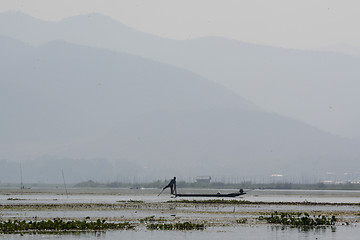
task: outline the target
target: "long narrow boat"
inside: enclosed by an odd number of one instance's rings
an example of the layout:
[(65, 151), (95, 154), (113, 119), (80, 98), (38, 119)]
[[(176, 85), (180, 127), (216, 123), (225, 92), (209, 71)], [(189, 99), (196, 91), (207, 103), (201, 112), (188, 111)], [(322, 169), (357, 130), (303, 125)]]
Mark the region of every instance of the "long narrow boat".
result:
[(241, 188), (239, 192), (224, 194), (219, 193), (213, 194), (205, 194), (201, 193), (197, 194), (198, 193), (190, 194), (176, 194), (173, 196), (178, 197), (235, 197), (246, 194)]

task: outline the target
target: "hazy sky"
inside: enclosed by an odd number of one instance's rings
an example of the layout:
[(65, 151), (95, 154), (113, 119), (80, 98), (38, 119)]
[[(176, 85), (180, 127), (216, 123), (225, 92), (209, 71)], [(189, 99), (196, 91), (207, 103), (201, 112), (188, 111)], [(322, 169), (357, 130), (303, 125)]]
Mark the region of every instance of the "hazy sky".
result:
[(250, 42), (292, 48), (312, 49), (326, 47), (332, 45), (345, 44), (360, 47), (360, 34), (359, 30), (360, 16), (360, 0), (249, 0), (1, 0), (0, 12), (12, 10), (24, 12), (42, 19), (56, 21), (71, 16), (95, 12), (110, 16), (133, 28), (165, 37), (179, 39), (185, 39), (212, 35), (225, 37)]

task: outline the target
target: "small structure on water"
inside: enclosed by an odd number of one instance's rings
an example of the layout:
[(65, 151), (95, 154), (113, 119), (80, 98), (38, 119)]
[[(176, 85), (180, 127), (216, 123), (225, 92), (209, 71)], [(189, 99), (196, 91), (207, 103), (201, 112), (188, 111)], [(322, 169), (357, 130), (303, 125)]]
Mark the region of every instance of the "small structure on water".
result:
[(199, 183), (210, 183), (211, 179), (211, 176), (197, 176), (196, 178), (196, 182)]

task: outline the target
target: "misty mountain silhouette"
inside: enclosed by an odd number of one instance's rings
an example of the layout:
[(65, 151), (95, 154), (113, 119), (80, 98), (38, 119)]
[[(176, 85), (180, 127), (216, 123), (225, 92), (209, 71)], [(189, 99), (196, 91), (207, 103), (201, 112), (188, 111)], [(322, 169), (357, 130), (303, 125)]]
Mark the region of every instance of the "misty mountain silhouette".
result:
[(276, 112), (307, 123), (329, 132), (348, 137), (360, 137), (360, 112), (353, 108), (355, 102), (360, 102), (360, 97), (356, 90), (360, 87), (359, 79), (360, 75), (360, 58), (346, 55), (327, 52), (303, 51), (256, 45), (217, 37), (211, 37), (182, 41), (166, 39), (132, 29), (108, 17), (95, 13), (67, 18), (57, 23), (42, 21), (21, 13), (10, 12), (0, 14), (0, 33), (32, 44), (38, 45), (46, 43), (52, 40), (64, 40), (78, 44), (110, 49), (148, 58), (192, 71), (208, 79), (219, 83), (231, 89), (252, 102), (272, 112)]
[(8, 61), (8, 54), (0, 55), (1, 77), (0, 99), (3, 119), (1, 126), (0, 146), (1, 158), (14, 159), (22, 159), (44, 155), (79, 158), (106, 158), (115, 161), (122, 159), (137, 165), (139, 174), (153, 176), (165, 175), (171, 172), (178, 175), (195, 174), (235, 174), (246, 175), (282, 172), (289, 174), (315, 174), (328, 171), (345, 171), (358, 168), (357, 156), (359, 152), (357, 143), (337, 137), (300, 122), (274, 114), (268, 113), (229, 90), (218, 84), (185, 70), (136, 56), (107, 50), (81, 46), (60, 41), (52, 42), (33, 48), (7, 37), (0, 37), (0, 52), (16, 52), (16, 49), (25, 49), (13, 56), (12, 61)]

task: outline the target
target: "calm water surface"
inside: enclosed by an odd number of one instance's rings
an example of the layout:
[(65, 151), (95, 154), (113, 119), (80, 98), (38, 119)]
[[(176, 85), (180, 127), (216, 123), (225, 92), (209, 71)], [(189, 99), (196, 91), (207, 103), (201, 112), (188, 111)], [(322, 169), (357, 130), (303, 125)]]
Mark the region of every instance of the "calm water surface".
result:
[[(118, 239), (152, 239), (156, 240), (175, 239), (207, 239), (282, 239), (286, 240), (319, 239), (360, 239), (360, 225), (354, 224), (348, 226), (340, 226), (323, 228), (306, 231), (295, 228), (283, 228), (275, 226), (263, 225), (250, 226), (246, 225), (238, 225), (234, 227), (212, 227), (202, 231), (150, 231), (140, 227), (134, 231), (113, 231), (71, 234), (50, 234), (36, 235), (26, 234), (22, 236), (18, 234), (8, 235), (0, 234), (0, 239), (28, 239), (32, 240), (39, 239), (73, 239), (88, 240), (103, 239), (107, 240)], [(93, 190), (71, 189), (69, 197), (64, 194), (62, 190), (43, 190), (32, 189), (26, 192), (0, 190), (0, 204), (4, 205), (31, 204), (94, 203), (114, 203), (133, 200), (148, 202), (164, 202), (177, 199), (170, 198), (167, 192), (158, 197), (159, 189), (97, 189)], [(278, 190), (253, 190), (241, 198), (236, 198), (250, 201), (275, 202), (305, 202), (360, 203), (360, 191), (332, 191)], [(360, 212), (360, 206), (341, 206), (319, 205), (314, 206), (300, 205), (260, 205), (224, 206), (208, 205), (204, 207), (206, 211), (199, 215), (198, 211), (202, 211), (201, 207), (191, 212), (176, 212), (177, 217), (205, 219), (216, 216), (237, 218), (246, 216), (241, 212), (249, 212), (284, 210), (289, 211), (294, 210), (345, 211)], [(24, 218), (39, 217), (52, 218), (56, 217), (65, 218), (83, 218), (88, 216), (101, 218), (125, 216), (133, 219), (154, 215), (158, 217), (169, 217), (172, 212), (154, 212), (150, 209), (145, 209), (141, 211), (118, 209), (94, 211), (86, 211), (32, 210), (4, 210), (0, 214), (0, 218), (4, 219), (11, 218)], [(181, 189), (182, 192), (233, 192), (238, 190)], [(202, 198), (193, 198), (199, 200)]]
[(100, 239), (109, 240), (125, 239), (136, 240), (140, 239), (161, 240), (173, 239), (174, 240), (185, 240), (190, 239), (205, 240), (228, 239), (246, 239), (255, 240), (268, 239), (291, 240), (306, 240), (310, 239), (327, 240), (333, 239), (346, 240), (350, 240), (359, 239), (360, 233), (360, 227), (352, 226), (340, 226), (331, 228), (331, 227), (305, 231), (294, 228), (285, 228), (270, 226), (243, 226), (234, 228), (229, 227), (225, 228), (210, 228), (203, 231), (151, 231), (147, 230), (127, 231), (112, 231), (93, 233), (67, 234), (35, 235), (26, 234), (22, 236), (18, 234), (16, 235), (0, 235), (0, 239), (14, 239), (12, 240), (24, 239), (35, 240), (40, 239), (44, 240), (63, 239), (96, 240)]
[[(0, 204), (7, 204), (9, 203), (16, 204), (20, 202), (18, 200), (12, 201), (9, 199), (21, 199), (21, 203), (115, 203), (119, 201), (139, 200), (147, 202), (162, 202), (170, 200), (177, 200), (182, 198), (171, 198), (168, 192), (165, 192), (158, 197), (159, 189), (70, 189), (68, 198), (61, 189), (35, 189), (37, 188), (24, 191), (16, 190), (12, 191), (8, 190), (1, 190), (0, 195)], [(271, 202), (305, 202), (303, 201), (316, 202), (347, 203), (360, 203), (360, 191), (321, 190), (248, 190), (246, 195), (235, 198), (241, 200)], [(226, 193), (239, 191), (236, 189), (179, 189), (178, 191), (182, 193), (214, 193), (219, 192)], [(199, 200), (209, 198), (193, 198)], [(192, 200), (192, 198), (186, 198), (187, 199)]]

